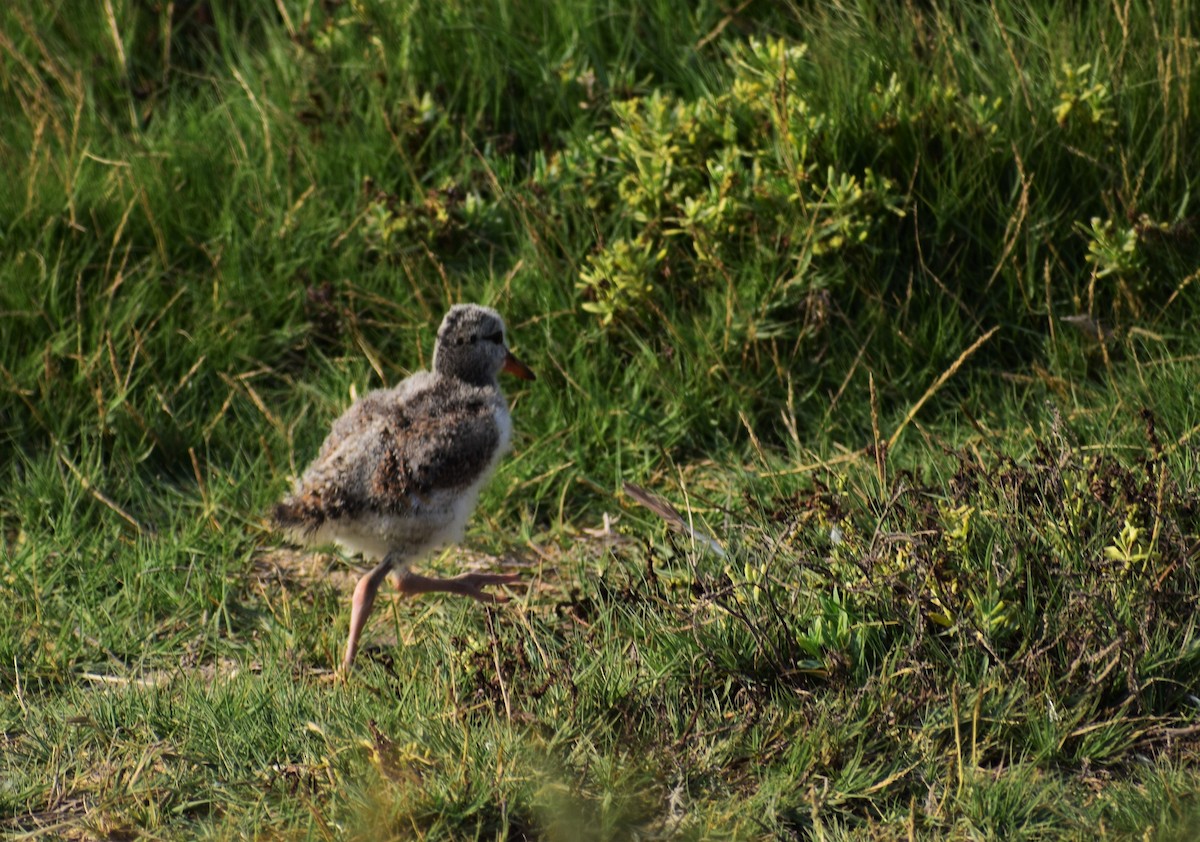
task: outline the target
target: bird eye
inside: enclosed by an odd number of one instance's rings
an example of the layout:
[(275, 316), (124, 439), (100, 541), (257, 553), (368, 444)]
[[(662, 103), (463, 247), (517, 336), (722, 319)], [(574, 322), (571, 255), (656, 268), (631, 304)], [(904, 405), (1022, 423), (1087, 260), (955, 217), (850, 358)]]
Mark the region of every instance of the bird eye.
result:
[(503, 344), (503, 335), (501, 331), (496, 331), (482, 338), (485, 340), (497, 344)]

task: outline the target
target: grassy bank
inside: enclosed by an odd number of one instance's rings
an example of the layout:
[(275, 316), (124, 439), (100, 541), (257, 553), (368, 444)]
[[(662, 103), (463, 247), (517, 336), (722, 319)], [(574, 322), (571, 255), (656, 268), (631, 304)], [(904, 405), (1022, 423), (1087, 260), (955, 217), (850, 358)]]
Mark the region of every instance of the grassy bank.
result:
[[(1078, 8), (1013, 0), (980, 5), (635, 3), (110, 3), (17, 4), (0, 14), (0, 374), (2, 760), (0, 822), (15, 835), (525, 838), (1125, 838), (1190, 838), (1196, 807), (1197, 400), (1200, 219), (1193, 208), (1200, 123), (1196, 7), (1185, 0)], [(344, 635), (353, 564), (285, 548), (264, 519), (351, 397), (427, 365), (439, 316), (460, 299), (496, 305), (539, 382), (512, 390), (517, 446), (482, 499), (463, 559), (524, 570), (530, 587), (497, 611), (449, 601), (396, 602), (375, 619), (364, 669), (343, 686), (328, 675)], [(672, 530), (620, 490), (628, 480), (668, 498), (724, 547), (721, 555)]]

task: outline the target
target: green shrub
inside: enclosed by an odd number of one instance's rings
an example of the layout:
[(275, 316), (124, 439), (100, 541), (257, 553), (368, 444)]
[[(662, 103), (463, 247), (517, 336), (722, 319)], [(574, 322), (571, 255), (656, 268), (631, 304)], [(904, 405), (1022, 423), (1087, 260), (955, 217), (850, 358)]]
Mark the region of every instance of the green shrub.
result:
[(755, 311), (767, 311), (829, 284), (842, 282), (886, 214), (903, 216), (906, 200), (892, 181), (866, 168), (857, 173), (844, 171), (827, 155), (820, 155), (822, 131), (830, 116), (815, 112), (804, 97), (795, 66), (805, 60), (806, 48), (780, 39), (753, 40), (734, 46), (726, 60), (730, 75), (716, 91), (691, 100), (660, 91), (614, 102), (609, 125), (552, 156), (534, 183), (557, 197), (573, 197), (593, 212), (614, 235), (586, 256), (578, 281), (585, 311), (596, 313), (605, 325), (636, 319), (650, 303), (670, 301), (693, 307), (712, 289), (727, 284), (736, 265), (752, 259), (764, 242), (779, 244), (786, 254), (778, 277), (762, 277), (742, 303)]

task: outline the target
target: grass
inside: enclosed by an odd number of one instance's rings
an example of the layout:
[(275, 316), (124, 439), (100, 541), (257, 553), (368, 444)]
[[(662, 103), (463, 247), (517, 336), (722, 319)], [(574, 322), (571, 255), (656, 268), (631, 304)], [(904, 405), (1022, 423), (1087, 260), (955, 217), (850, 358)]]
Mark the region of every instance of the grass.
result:
[[(1196, 7), (1186, 0), (1073, 8), (1027, 0), (969, 3), (571, 3), (112, 2), (9, 5), (0, 15), (0, 230), (0, 522), (4, 563), (0, 586), (0, 827), (17, 838), (280, 837), (567, 839), (694, 838), (1192, 838), (1200, 818), (1197, 730), (1198, 342)], [(352, 397), (427, 365), (437, 319), (456, 300), (494, 303), (539, 382), (512, 390), (517, 447), (483, 497), (466, 545), (428, 563), (437, 570), (467, 563), (523, 569), (530, 587), (499, 610), (435, 599), (386, 604), (370, 628), (363, 666), (345, 685), (332, 682), (355, 565), (284, 547), (264, 518)], [(620, 491), (628, 480), (668, 499), (724, 548), (724, 557), (667, 526)]]

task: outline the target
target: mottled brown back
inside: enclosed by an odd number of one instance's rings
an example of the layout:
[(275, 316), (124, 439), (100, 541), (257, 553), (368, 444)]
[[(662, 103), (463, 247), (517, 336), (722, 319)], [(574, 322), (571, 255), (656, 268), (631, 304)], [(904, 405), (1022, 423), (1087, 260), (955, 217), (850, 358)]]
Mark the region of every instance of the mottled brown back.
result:
[(503, 409), (503, 399), (495, 386), (469, 386), (456, 379), (416, 375), (396, 389), (375, 391), (364, 396), (336, 421), (315, 462), (307, 469), (295, 492), (277, 506), (273, 514), (278, 525), (311, 534), (328, 521), (357, 517), (367, 512), (403, 516), (441, 492), (452, 492), (470, 486), (488, 466), (498, 446), (500, 433), (494, 417), (498, 407)]

